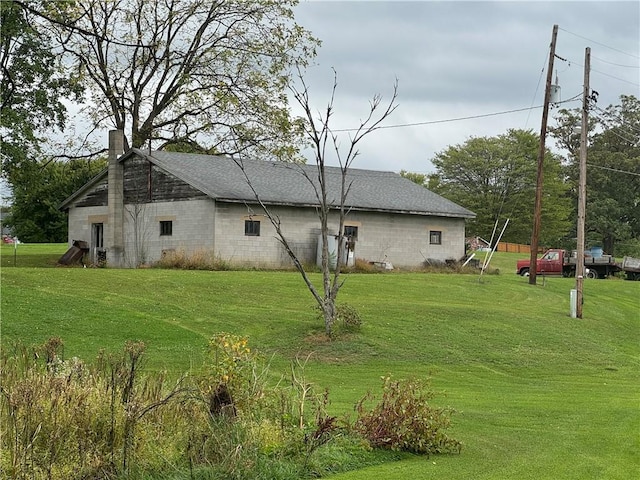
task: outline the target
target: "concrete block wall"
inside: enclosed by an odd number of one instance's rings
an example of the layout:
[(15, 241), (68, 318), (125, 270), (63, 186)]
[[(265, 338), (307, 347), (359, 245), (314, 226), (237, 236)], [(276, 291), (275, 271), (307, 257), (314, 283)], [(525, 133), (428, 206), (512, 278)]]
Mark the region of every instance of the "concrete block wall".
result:
[[(465, 224), (463, 219), (414, 215), (367, 212), (350, 212), (344, 224), (358, 226), (358, 237), (356, 244), (355, 257), (371, 261), (388, 261), (398, 267), (418, 267), (427, 259), (444, 260), (461, 258), (465, 252)], [(275, 229), (258, 206), (218, 203), (216, 217), (216, 252), (221, 258), (232, 262), (257, 264), (265, 266), (291, 265), (291, 261), (276, 237)], [(315, 263), (320, 224), (314, 208), (274, 207), (271, 212), (280, 217), (282, 230), (299, 259), (307, 263)], [(260, 237), (244, 236), (244, 221), (250, 218), (261, 222)], [(441, 231), (441, 245), (430, 244), (430, 231)], [(330, 219), (330, 232), (337, 233), (339, 218), (335, 212)]]
[[(163, 250), (183, 250), (188, 254), (200, 251), (214, 254), (224, 261), (268, 267), (292, 266), (292, 262), (278, 239), (274, 228), (259, 206), (216, 202), (210, 199), (143, 204), (138, 207), (137, 239), (135, 225), (136, 205), (125, 206), (125, 266), (131, 267), (142, 261), (151, 263), (161, 258)], [(465, 225), (463, 219), (414, 215), (368, 212), (350, 212), (344, 224), (358, 226), (358, 238), (356, 242), (355, 257), (370, 261), (389, 261), (396, 267), (418, 267), (427, 259), (444, 260), (461, 258), (465, 252)], [(315, 263), (320, 223), (314, 208), (273, 207), (272, 212), (280, 217), (282, 230), (299, 259), (304, 263)], [(105, 237), (110, 226), (106, 218), (108, 207), (82, 207), (69, 210), (69, 244), (73, 240), (91, 241), (91, 219), (103, 217)], [(247, 219), (260, 220), (260, 236), (245, 236), (244, 226)], [(160, 224), (161, 220), (172, 221), (172, 236), (160, 236)], [(441, 232), (441, 245), (429, 244), (429, 233), (434, 230)], [(330, 232), (337, 233), (339, 216), (335, 212), (330, 219)]]
[[(396, 267), (419, 267), (427, 258), (442, 261), (449, 259), (460, 259), (465, 253), (465, 224), (463, 219), (417, 215), (364, 212), (351, 212), (345, 220), (346, 224), (354, 224), (358, 226), (358, 237), (355, 247), (355, 257), (371, 261), (389, 261)], [(430, 231), (441, 231), (441, 245), (430, 244)]]
[[(210, 199), (200, 199), (196, 200), (171, 202), (158, 202), (135, 205), (125, 205), (125, 254), (126, 266), (134, 266), (138, 263), (152, 263), (160, 259), (164, 250), (182, 250), (189, 255), (197, 251), (212, 252), (214, 247), (214, 201)], [(172, 235), (160, 235), (160, 221), (172, 221)]]
[[(215, 245), (216, 253), (221, 259), (240, 264), (251, 264), (268, 267), (289, 266), (293, 264), (286, 251), (277, 238), (276, 230), (260, 206), (228, 203), (218, 203), (216, 211), (215, 237)], [(314, 210), (288, 207), (274, 207), (271, 212), (281, 218), (281, 229), (301, 262), (310, 263), (315, 261), (316, 238), (320, 231), (319, 221)], [(246, 220), (260, 221), (260, 236), (246, 236), (244, 229)]]
[[(98, 206), (94, 207), (87, 207), (73, 208), (69, 209), (68, 226), (68, 242), (71, 247), (73, 240), (81, 240), (90, 243), (92, 235), (91, 229), (92, 223), (103, 223), (105, 232), (108, 228), (108, 223), (107, 219), (108, 211), (108, 206)], [(98, 219), (99, 217), (103, 217), (104, 222), (91, 222), (92, 218)]]

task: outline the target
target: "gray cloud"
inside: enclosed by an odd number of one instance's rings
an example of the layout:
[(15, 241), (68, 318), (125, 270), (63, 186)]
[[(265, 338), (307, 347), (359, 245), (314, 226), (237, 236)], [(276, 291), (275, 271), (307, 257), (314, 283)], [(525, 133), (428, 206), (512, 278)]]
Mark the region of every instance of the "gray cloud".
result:
[[(366, 112), (369, 100), (375, 92), (388, 96), (396, 77), (399, 82), (399, 107), (387, 124), (423, 122), (484, 114), (542, 104), (551, 32), (554, 23), (560, 26), (556, 53), (565, 60), (556, 59), (555, 69), (562, 88), (562, 99), (582, 93), (584, 49), (591, 46), (592, 58), (591, 86), (600, 93), (599, 106), (603, 107), (616, 102), (621, 94), (640, 95), (640, 3), (636, 2), (375, 2), (364, 2), (303, 2), (296, 9), (296, 20), (323, 41), (315, 66), (306, 72), (306, 80), (311, 88), (312, 98), (320, 107), (326, 101), (332, 79), (331, 67), (335, 68), (338, 76), (336, 128), (352, 126)], [(431, 169), (429, 159), (448, 146), (462, 143), (471, 136), (497, 135), (509, 128), (529, 128), (539, 131), (540, 109), (524, 113), (451, 123), (376, 132), (364, 143), (357, 167), (427, 171)], [(574, 108), (581, 106), (578, 101), (566, 106)]]

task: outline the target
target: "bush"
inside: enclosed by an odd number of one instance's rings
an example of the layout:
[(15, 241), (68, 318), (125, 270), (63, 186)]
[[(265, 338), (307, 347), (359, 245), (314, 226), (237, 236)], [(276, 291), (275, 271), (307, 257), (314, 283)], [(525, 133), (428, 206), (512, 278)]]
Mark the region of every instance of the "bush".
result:
[(369, 394), (362, 398), (356, 406), (357, 417), (353, 428), (370, 442), (372, 446), (423, 454), (460, 452), (461, 443), (447, 436), (445, 431), (450, 425), (451, 409), (433, 407), (428, 403), (434, 395), (424, 382), (415, 379), (399, 381), (383, 376), (383, 391), (381, 400), (370, 410), (365, 409), (365, 403), (373, 398)]
[(182, 249), (170, 250), (163, 252), (162, 258), (153, 265), (158, 268), (174, 269), (224, 271), (232, 269), (230, 264), (209, 252), (204, 250), (198, 250), (190, 254)]
[[(336, 304), (336, 317), (333, 326), (333, 336), (338, 335), (341, 333), (352, 333), (360, 330), (362, 324), (362, 320), (356, 308), (348, 304)], [(314, 308), (318, 313), (318, 318), (323, 324), (324, 318), (320, 305), (315, 305)]]
[(362, 321), (359, 313), (356, 308), (348, 304), (340, 304), (336, 306), (337, 314), (336, 322), (340, 327), (346, 331), (350, 332), (359, 330), (362, 325)]
[(360, 273), (368, 273), (379, 272), (380, 270), (375, 267), (374, 264), (365, 259), (359, 258), (355, 258), (355, 264), (353, 267), (353, 271)]

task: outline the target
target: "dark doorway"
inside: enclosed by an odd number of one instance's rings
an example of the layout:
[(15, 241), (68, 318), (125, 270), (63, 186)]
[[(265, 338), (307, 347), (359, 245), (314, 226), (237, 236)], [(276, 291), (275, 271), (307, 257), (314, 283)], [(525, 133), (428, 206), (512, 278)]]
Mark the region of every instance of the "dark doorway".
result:
[(104, 259), (105, 255), (104, 244), (104, 230), (103, 223), (93, 223), (92, 226), (92, 232), (90, 256), (93, 263), (97, 263)]

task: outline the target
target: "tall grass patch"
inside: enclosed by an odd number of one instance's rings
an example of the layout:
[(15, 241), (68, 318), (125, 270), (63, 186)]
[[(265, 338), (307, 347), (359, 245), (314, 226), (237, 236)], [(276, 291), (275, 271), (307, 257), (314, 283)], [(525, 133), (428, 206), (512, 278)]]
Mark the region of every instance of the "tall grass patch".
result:
[[(208, 478), (231, 479), (271, 478), (276, 479), (314, 478), (321, 474), (373, 463), (380, 457), (371, 447), (382, 446), (362, 429), (328, 414), (329, 394), (327, 389), (320, 391), (306, 377), (304, 360), (292, 363), (290, 379), (269, 383), (269, 368), (249, 346), (246, 338), (221, 332), (210, 339), (205, 364), (174, 381), (169, 381), (163, 372), (145, 372), (142, 368), (145, 350), (144, 342), (128, 341), (120, 354), (100, 353), (96, 364), (88, 365), (75, 357), (65, 361), (63, 341), (55, 336), (38, 348), (15, 347), (11, 353), (4, 348), (0, 362), (2, 380), (0, 407), (6, 418), (0, 437), (0, 470), (6, 478), (22, 479), (159, 478), (171, 472), (179, 478), (195, 478), (196, 471)], [(405, 442), (390, 445), (394, 450), (437, 452), (441, 447), (427, 448), (423, 441), (442, 446), (441, 437), (430, 441), (424, 429), (413, 432), (415, 425), (404, 423)], [(352, 458), (343, 464), (336, 464), (336, 449), (346, 446)], [(358, 418), (369, 418), (360, 404)], [(439, 417), (431, 426), (446, 419)]]
[(199, 250), (189, 253), (182, 249), (164, 251), (162, 257), (153, 265), (158, 268), (166, 268), (186, 270), (230, 270), (231, 266), (228, 262), (215, 255), (211, 252), (206, 250)]

